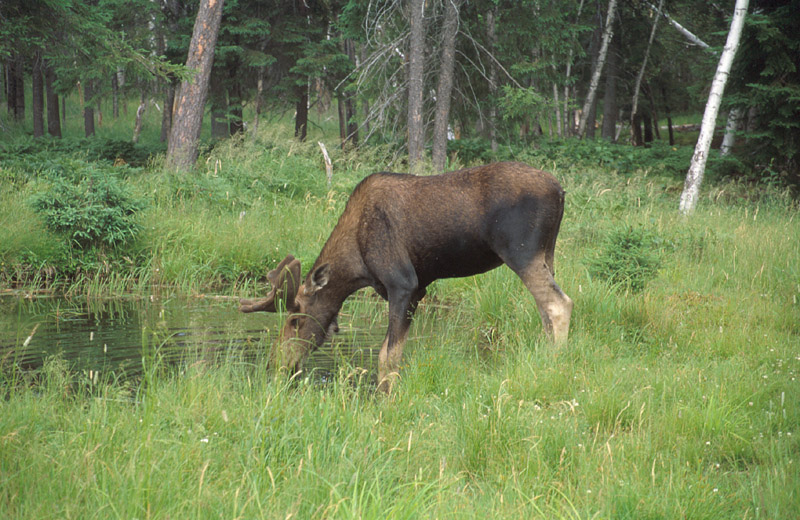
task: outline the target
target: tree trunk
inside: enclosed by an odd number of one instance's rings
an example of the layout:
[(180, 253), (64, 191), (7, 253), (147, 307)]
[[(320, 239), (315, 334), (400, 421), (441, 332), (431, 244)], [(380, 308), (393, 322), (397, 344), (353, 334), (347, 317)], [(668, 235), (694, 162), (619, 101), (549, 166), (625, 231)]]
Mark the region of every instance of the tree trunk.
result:
[(16, 94), (15, 94), (14, 69), (15, 65), (13, 60), (10, 59), (4, 63), (5, 75), (5, 92), (6, 96), (7, 112), (9, 119), (13, 119), (13, 113)]
[(605, 63), (608, 48), (613, 35), (613, 25), (617, 4), (617, 0), (609, 0), (609, 4), (607, 16), (597, 61), (595, 65), (586, 99), (583, 108), (578, 130), (578, 134), (582, 139), (586, 133), (587, 122), (589, 118), (592, 107), (595, 101), (596, 93), (603, 67)]
[(424, 49), (425, 37), (424, 16), (425, 0), (410, 0), (409, 4), (410, 16), (410, 36), (408, 58), (409, 62), (408, 69), (408, 109), (407, 116), (408, 138), (409, 168), (412, 172), (422, 158), (424, 150), (423, 97)]
[(244, 126), (242, 105), (241, 82), (239, 75), (240, 68), (237, 61), (228, 70), (229, 75), (228, 102), (228, 110), (229, 116), (228, 121), (229, 125), (229, 135), (232, 136), (243, 131)]
[(653, 127), (651, 114), (649, 111), (645, 111), (640, 115), (642, 116), (644, 135), (644, 144), (651, 143), (653, 140)]
[(356, 107), (354, 98), (351, 93), (345, 93), (345, 99), (344, 103), (345, 107), (346, 123), (346, 141), (349, 142), (354, 146), (358, 146), (358, 125), (355, 119), (356, 113)]
[(258, 72), (257, 85), (255, 104), (255, 112), (253, 124), (253, 133), (257, 134), (262, 111), (263, 109), (263, 94), (264, 78), (266, 74), (266, 67), (260, 67)]
[(136, 114), (134, 130), (132, 138), (133, 144), (138, 143), (142, 127), (142, 121), (143, 117), (146, 107), (146, 98), (145, 93), (143, 88), (140, 97), (140, 103), (137, 109)]
[[(358, 146), (358, 125), (356, 119), (357, 109), (354, 94), (350, 91), (345, 89), (344, 98), (346, 122), (346, 140), (354, 146)], [(357, 66), (355, 47), (355, 42), (349, 38), (344, 41), (345, 51), (353, 66)]]
[(563, 137), (562, 128), (562, 123), (561, 116), (559, 95), (558, 88), (557, 84), (554, 82), (552, 87), (553, 91), (553, 95), (555, 111), (556, 128), (556, 132), (559, 138)]
[(305, 141), (307, 136), (308, 112), (308, 81), (295, 87), (295, 94), (297, 98), (296, 105), (295, 132), (295, 137), (301, 141)]
[[(369, 103), (366, 97), (361, 102), (363, 109), (363, 122), (362, 127), (368, 137), (370, 134), (370, 125), (369, 120), (370, 110)], [(362, 44), (361, 43), (359, 51), (360, 63), (364, 63), (366, 56), (366, 45)]]
[(37, 51), (34, 55), (34, 59), (32, 77), (32, 98), (33, 126), (34, 138), (36, 138), (44, 136), (44, 83), (42, 70), (43, 64), (41, 52)]
[[(498, 148), (496, 133), (496, 118), (497, 88), (497, 73), (495, 61), (490, 59), (489, 82), (490, 99), (489, 102), (489, 137), (492, 151), (496, 152)], [(494, 57), (496, 42), (496, 5), (486, 14), (487, 33), (489, 48), (489, 53)]]
[(160, 142), (167, 142), (171, 130), (174, 107), (175, 89), (175, 82), (170, 78), (167, 82), (166, 91), (164, 101), (164, 107), (162, 115), (162, 120), (160, 138)]
[(346, 125), (346, 113), (344, 105), (343, 96), (341, 93), (337, 93), (337, 108), (339, 128), (340, 142), (340, 147), (344, 150), (346, 143), (347, 132)]
[(455, 45), (458, 28), (458, 18), (460, 5), (462, 0), (446, 0), (446, 6), (445, 17), (443, 22), (442, 51), (440, 62), (439, 82), (437, 87), (436, 102), (433, 136), (432, 161), (435, 169), (442, 172), (445, 168), (447, 156), (447, 133), (454, 73), (455, 55)]
[(24, 121), (25, 117), (25, 100), (24, 85), (23, 64), (20, 55), (15, 55), (10, 62), (9, 79), (9, 96), (8, 101), (9, 113), (13, 115), (13, 119), (18, 122)]
[(48, 132), (51, 136), (60, 138), (62, 136), (59, 111), (59, 100), (54, 88), (55, 74), (49, 63), (46, 63), (44, 70), (48, 128)]
[[(95, 92), (96, 101), (97, 126), (102, 127), (103, 121), (103, 117), (101, 101), (102, 98), (99, 92)], [(97, 87), (97, 83), (95, 83), (94, 86)], [(95, 88), (95, 91), (98, 90)]]
[(210, 121), (211, 137), (214, 139), (222, 139), (228, 137), (230, 133), (227, 116), (228, 109), (227, 95), (223, 80), (218, 71), (212, 71), (209, 82)]
[(209, 78), (212, 67), (215, 47), (221, 19), (224, 0), (201, 0), (194, 28), (186, 65), (187, 69), (195, 72), (193, 81), (187, 80), (182, 82), (176, 108), (167, 151), (166, 162), (169, 167), (175, 170), (190, 170), (196, 161), (198, 153), (198, 143), (202, 127), (202, 121), (208, 89)]
[(117, 74), (112, 72), (111, 82), (112, 90), (112, 117), (116, 120), (119, 116), (119, 88)]
[(17, 65), (15, 70), (16, 74), (15, 81), (16, 79), (16, 86), (15, 91), (16, 95), (15, 110), (15, 118), (20, 122), (25, 120), (25, 100), (24, 77), (24, 67), (21, 58), (18, 58)]
[(665, 114), (667, 121), (669, 141), (670, 146), (674, 146), (675, 142), (674, 137), (674, 131), (672, 123), (671, 112), (669, 105), (667, 96), (666, 87), (662, 86), (661, 91), (662, 97), (664, 101), (664, 106)]
[(659, 125), (659, 118), (654, 97), (652, 91), (648, 82), (643, 83), (643, 90), (647, 97), (649, 101), (650, 106), (650, 110), (653, 122), (652, 127), (656, 140), (661, 140), (660, 130)]
[(630, 124), (631, 142), (641, 143), (643, 142), (642, 129), (642, 113), (637, 113), (631, 120)]
[[(591, 80), (591, 72), (594, 71), (597, 65), (604, 27), (603, 1), (595, 0), (595, 14), (593, 22), (594, 28), (589, 43), (588, 50), (586, 56), (590, 58), (590, 78)], [(575, 134), (579, 136), (578, 131), (582, 117), (586, 114), (586, 134), (580, 134), (581, 138), (594, 139), (594, 123), (596, 119), (596, 97), (587, 113), (582, 109), (575, 110)], [(585, 96), (589, 91), (590, 81), (585, 86)]]
[(91, 104), (93, 93), (92, 80), (87, 80), (83, 83), (84, 103), (84, 111), (83, 109), (85, 136), (88, 137), (92, 137), (95, 133), (94, 110)]
[(617, 119), (619, 111), (616, 98), (617, 96), (616, 90), (618, 69), (618, 54), (616, 51), (616, 45), (612, 44), (608, 57), (608, 66), (606, 74), (606, 79), (603, 106), (604, 110), (603, 119), (603, 123), (601, 131), (601, 137), (614, 143), (616, 134)]
[[(636, 78), (632, 101), (631, 120), (632, 122), (637, 113), (638, 109), (639, 97), (642, 81), (655, 35), (658, 22), (660, 16), (655, 13), (649, 38), (642, 63)], [(637, 142), (633, 139), (634, 133), (632, 133), (632, 137), (631, 144), (634, 146), (640, 146), (642, 142)], [(658, 5), (657, 12), (660, 13), (663, 6), (664, 0), (660, 0)]]
[(743, 112), (740, 107), (735, 107), (730, 110), (727, 121), (725, 134), (720, 149), (720, 155), (725, 156), (729, 155), (734, 145), (737, 128)]
[(726, 83), (739, 43), (748, 6), (749, 0), (736, 0), (735, 10), (727, 40), (716, 71), (702, 121), (700, 133), (686, 178), (680, 201), (679, 210), (685, 215), (693, 212), (696, 206), (707, 158), (714, 132), (717, 115)]
[[(564, 91), (564, 100), (563, 104), (564, 108), (564, 117), (565, 135), (572, 135), (574, 132), (574, 127), (570, 115), (571, 111), (569, 106), (570, 100), (570, 80), (573, 56), (574, 52), (572, 47), (570, 47), (568, 54), (566, 69)], [(585, 0), (580, 0), (575, 22), (576, 26), (579, 23), (581, 14)]]
[(116, 70), (117, 82), (118, 87), (122, 95), (122, 109), (123, 116), (126, 120), (128, 116), (128, 104), (125, 96), (125, 92), (124, 88), (126, 84), (126, 78), (124, 69), (120, 67)]

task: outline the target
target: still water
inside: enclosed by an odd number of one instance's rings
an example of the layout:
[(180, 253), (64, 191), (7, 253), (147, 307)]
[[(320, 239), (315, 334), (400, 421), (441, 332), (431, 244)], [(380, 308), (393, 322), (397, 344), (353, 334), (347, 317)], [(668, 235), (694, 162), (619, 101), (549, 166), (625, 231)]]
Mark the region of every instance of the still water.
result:
[[(236, 300), (215, 298), (182, 298), (131, 297), (107, 299), (48, 297), (27, 298), (16, 296), (0, 296), (0, 367), (8, 367), (12, 363), (26, 370), (40, 367), (49, 356), (58, 355), (64, 358), (74, 370), (135, 375), (141, 372), (143, 358), (157, 353), (159, 359), (168, 363), (178, 363), (201, 359), (217, 361), (232, 360), (239, 362), (265, 363), (266, 356), (281, 325), (279, 316), (265, 313), (238, 313)], [(344, 308), (340, 319), (340, 332), (333, 340), (311, 355), (304, 366), (325, 380), (342, 362), (370, 370), (377, 366), (377, 351), (385, 329), (374, 323), (355, 323)]]

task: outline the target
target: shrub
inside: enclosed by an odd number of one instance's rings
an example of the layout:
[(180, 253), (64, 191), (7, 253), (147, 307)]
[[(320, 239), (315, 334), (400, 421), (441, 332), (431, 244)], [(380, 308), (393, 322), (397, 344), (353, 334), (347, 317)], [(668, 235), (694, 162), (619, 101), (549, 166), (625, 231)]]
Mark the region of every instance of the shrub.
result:
[(640, 292), (650, 280), (654, 278), (661, 263), (661, 252), (659, 248), (660, 239), (656, 235), (641, 228), (627, 227), (622, 227), (611, 232), (606, 239), (602, 250), (598, 257), (593, 259), (589, 263), (589, 270), (591, 275), (603, 279), (615, 286), (634, 292)]
[(144, 206), (144, 201), (133, 196), (128, 188), (116, 179), (114, 172), (87, 166), (82, 175), (78, 179), (67, 176), (54, 178), (46, 191), (37, 194), (32, 197), (31, 204), (35, 211), (42, 216), (47, 227), (52, 231), (65, 234), (70, 242), (82, 248), (104, 245), (115, 246), (133, 238), (139, 230), (137, 215)]
[(491, 144), (488, 140), (481, 138), (464, 138), (466, 139), (452, 140), (447, 142), (447, 152), (449, 156), (455, 154), (460, 162), (466, 165), (484, 163), (489, 163), (497, 160), (497, 156), (491, 149)]

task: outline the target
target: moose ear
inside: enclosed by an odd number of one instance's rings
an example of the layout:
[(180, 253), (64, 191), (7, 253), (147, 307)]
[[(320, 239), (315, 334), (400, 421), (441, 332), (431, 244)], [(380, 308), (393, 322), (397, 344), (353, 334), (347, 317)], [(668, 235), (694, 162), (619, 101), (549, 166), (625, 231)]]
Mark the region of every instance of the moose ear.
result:
[(326, 263), (314, 269), (310, 276), (311, 288), (311, 295), (326, 286), (329, 280), (330, 270), (330, 265)]

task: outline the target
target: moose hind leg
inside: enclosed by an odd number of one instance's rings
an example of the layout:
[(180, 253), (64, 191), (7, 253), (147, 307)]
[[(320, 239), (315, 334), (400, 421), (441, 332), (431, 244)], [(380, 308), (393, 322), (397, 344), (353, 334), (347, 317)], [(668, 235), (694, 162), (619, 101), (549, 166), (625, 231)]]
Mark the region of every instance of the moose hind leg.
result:
[(535, 299), (546, 333), (558, 343), (566, 342), (568, 334), (571, 315), (573, 307), (573, 300), (564, 293), (553, 278), (552, 269), (543, 258), (539, 257), (522, 270), (515, 270)]

